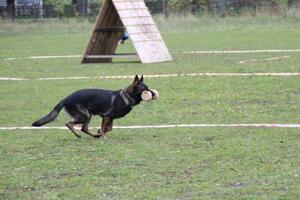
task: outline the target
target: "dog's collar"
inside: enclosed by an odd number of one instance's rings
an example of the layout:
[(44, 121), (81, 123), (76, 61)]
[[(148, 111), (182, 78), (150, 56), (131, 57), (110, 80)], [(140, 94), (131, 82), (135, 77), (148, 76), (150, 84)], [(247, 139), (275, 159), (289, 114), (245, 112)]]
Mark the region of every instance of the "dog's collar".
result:
[(120, 94), (124, 101), (126, 105), (131, 107), (131, 108), (136, 105), (136, 100), (130, 96), (128, 92), (126, 90), (128, 89), (123, 89), (125, 90), (122, 90), (121, 89)]

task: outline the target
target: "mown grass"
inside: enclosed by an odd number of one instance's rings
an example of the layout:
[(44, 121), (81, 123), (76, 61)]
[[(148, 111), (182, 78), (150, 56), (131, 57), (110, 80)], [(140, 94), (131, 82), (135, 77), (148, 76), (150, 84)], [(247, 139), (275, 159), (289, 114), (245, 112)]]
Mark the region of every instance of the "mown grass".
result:
[[(239, 77), (231, 78), (226, 77), (218, 78), (183, 78), (157, 79), (144, 79), (151, 88), (155, 88), (161, 92), (161, 99), (157, 102), (143, 103), (139, 106), (127, 117), (116, 121), (116, 125), (123, 125), (130, 124), (134, 125), (145, 124), (194, 123), (265, 123), (296, 123), (300, 121), (298, 108), (300, 99), (299, 82), (299, 78), (279, 78), (271, 77), (265, 78), (253, 77), (243, 78)], [(132, 80), (121, 80), (117, 81), (105, 80), (94, 80), (74, 81), (30, 81), (21, 83), (19, 82), (2, 82), (0, 87), (3, 97), (0, 101), (1, 108), (0, 123), (2, 126), (29, 125), (40, 116), (48, 113), (56, 104), (60, 100), (72, 92), (84, 88), (104, 88), (116, 90), (121, 89), (129, 84)], [(69, 118), (65, 116), (53, 124), (60, 125)], [(98, 120), (94, 125), (99, 125)]]
[[(300, 198), (299, 165), (299, 129), (231, 128), (175, 128), (173, 129), (153, 129), (133, 130), (115, 129), (109, 135), (109, 139), (104, 141), (85, 136), (80, 140), (76, 138), (67, 130), (34, 130), (0, 131), (0, 199), (296, 199)], [(110, 75), (155, 74), (206, 72), (299, 72), (300, 66), (299, 53), (208, 55), (183, 54), (182, 51), (199, 50), (295, 49), (299, 47), (300, 28), (297, 17), (270, 17), (263, 16), (255, 18), (248, 17), (223, 19), (199, 18), (171, 18), (166, 22), (163, 18), (155, 17), (174, 59), (173, 62), (145, 65), (132, 62), (124, 63), (80, 65), (80, 59), (52, 59), (40, 60), (20, 59), (7, 61), (3, 58), (45, 55), (63, 55), (82, 54), (86, 45), (92, 24), (80, 20), (29, 22), (10, 23), (5, 21), (0, 21), (0, 77), (25, 77), (33, 79), (44, 77), (91, 76)], [(159, 90), (161, 97), (158, 101), (139, 105), (126, 117), (115, 121), (115, 125), (145, 125), (195, 123), (299, 123), (300, 90), (299, 77), (177, 77), (170, 78), (144, 79), (148, 85)], [(0, 82), (0, 126), (29, 126), (32, 121), (47, 113), (61, 98), (78, 89), (91, 88), (121, 89), (128, 85), (132, 80), (78, 80), (44, 81), (32, 80), (19, 82), (5, 81)], [(262, 59), (289, 55), (291, 58), (274, 61), (263, 61), (240, 64), (240, 60)], [(50, 126), (61, 126), (68, 118), (63, 112)], [(118, 48), (118, 52), (133, 51), (132, 45), (128, 42)], [(92, 126), (99, 126), (99, 118), (95, 117), (92, 122)]]
[[(1, 67), (1, 75), (11, 77), (54, 77), (66, 75), (71, 76), (112, 75), (124, 74), (131, 71), (138, 73), (164, 73), (199, 72), (297, 72), (299, 64), (299, 53), (261, 54), (217, 55), (203, 55), (183, 54), (184, 51), (203, 50), (231, 50), (266, 49), (295, 49), (299, 47), (300, 40), (298, 36), (300, 33), (300, 27), (296, 20), (287, 19), (283, 24), (284, 19), (273, 18), (263, 19), (265, 18), (227, 19), (222, 21), (221, 19), (200, 19), (201, 24), (195, 19), (188, 23), (182, 23), (184, 27), (188, 25), (193, 28), (185, 29), (181, 27), (176, 28), (179, 24), (172, 28), (161, 25), (162, 33), (176, 62), (170, 62), (161, 64), (147, 65), (140, 66), (140, 64), (134, 63), (117, 63), (113, 65), (101, 65), (97, 64), (85, 65), (80, 65), (80, 58), (35, 60), (21, 59), (10, 61), (3, 60), (4, 58), (15, 57), (39, 56), (50, 55), (82, 55), (84, 51), (90, 33), (91, 25), (84, 22), (71, 21), (70, 24), (63, 22), (57, 24), (50, 22), (47, 30), (47, 23), (29, 24), (29, 26), (33, 26), (32, 30), (23, 31), (24, 24), (12, 24), (9, 30), (4, 29), (5, 34), (1, 36), (0, 45), (0, 49)], [(271, 62), (256, 62), (245, 64), (238, 63), (244, 60), (273, 58), (271, 57), (290, 56), (290, 58)], [(121, 45), (118, 49), (119, 52), (134, 52), (133, 48), (129, 42), (125, 45)], [(17, 32), (17, 36), (9, 35), (10, 32)], [(24, 32), (24, 35), (18, 36)]]
[(67, 131), (24, 131), (2, 132), (1, 155), (7, 161), (1, 163), (1, 194), (4, 199), (34, 199), (38, 198), (47, 199), (185, 199), (295, 199), (299, 194), (299, 159), (298, 152), (300, 147), (298, 142), (299, 134), (298, 130), (252, 129), (220, 129), (191, 129), (151, 130), (144, 131), (134, 130), (115, 130), (107, 141), (94, 140), (90, 138), (77, 139)]

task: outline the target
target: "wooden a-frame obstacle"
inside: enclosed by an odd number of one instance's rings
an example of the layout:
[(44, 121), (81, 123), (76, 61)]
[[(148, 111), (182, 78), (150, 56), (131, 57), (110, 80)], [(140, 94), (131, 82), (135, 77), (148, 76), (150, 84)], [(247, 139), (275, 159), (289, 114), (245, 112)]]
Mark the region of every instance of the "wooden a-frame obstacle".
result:
[(144, 0), (104, 0), (103, 5), (97, 17), (89, 42), (81, 63), (109, 62), (112, 62), (112, 58), (119, 57), (123, 57), (136, 56), (136, 54), (115, 54), (121, 34), (126, 30), (131, 40), (139, 58), (142, 63), (153, 63), (158, 62), (171, 61), (172, 58), (155, 23), (146, 6)]

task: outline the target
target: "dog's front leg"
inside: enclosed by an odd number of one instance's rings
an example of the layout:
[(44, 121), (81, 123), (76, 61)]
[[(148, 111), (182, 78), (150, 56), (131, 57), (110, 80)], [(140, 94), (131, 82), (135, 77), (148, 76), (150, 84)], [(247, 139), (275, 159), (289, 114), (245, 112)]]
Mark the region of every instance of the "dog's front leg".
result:
[(109, 117), (103, 117), (101, 127), (102, 128), (98, 130), (98, 132), (101, 136), (100, 137), (104, 139), (106, 139), (106, 133), (111, 130), (112, 130), (112, 124), (113, 120)]
[(106, 131), (105, 129), (105, 134), (108, 134), (106, 133), (112, 130), (113, 123), (113, 119), (109, 118), (107, 122)]

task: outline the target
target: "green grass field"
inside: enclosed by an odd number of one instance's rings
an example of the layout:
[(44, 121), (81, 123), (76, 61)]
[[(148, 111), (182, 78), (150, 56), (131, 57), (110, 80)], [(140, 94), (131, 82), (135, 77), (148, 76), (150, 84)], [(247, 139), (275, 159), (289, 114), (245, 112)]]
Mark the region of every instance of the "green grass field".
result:
[[(292, 200), (300, 198), (300, 129), (294, 128), (172, 128), (168, 129), (114, 129), (108, 136), (108, 140), (97, 140), (85, 135), (80, 140), (67, 130), (0, 130), (0, 199), (229, 199), (288, 199)], [(300, 17), (260, 16), (256, 18), (246, 17), (221, 19), (217, 18), (171, 18), (167, 21), (158, 16), (155, 19), (174, 58), (173, 62), (143, 65), (135, 62), (123, 62), (119, 60), (112, 64), (96, 64), (80, 65), (80, 58), (31, 60), (27, 59), (5, 60), (5, 58), (16, 57), (83, 54), (93, 24), (80, 20), (44, 20), (39, 22), (21, 21), (12, 23), (8, 21), (0, 21), (0, 77), (30, 78), (34, 80), (26, 81), (0, 81), (0, 127), (30, 126), (33, 121), (49, 112), (58, 101), (73, 91), (84, 88), (121, 89), (130, 84), (131, 80), (70, 80), (40, 81), (36, 78), (54, 77), (153, 74), (187, 73), (204, 72), (232, 73), (271, 72), (300, 72), (300, 53), (266, 53), (203, 55), (183, 54), (184, 51), (205, 50), (300, 49)], [(264, 76), (238, 77), (177, 77), (144, 79), (150, 87), (160, 90), (160, 98), (157, 102), (143, 103), (138, 106), (126, 117), (115, 121), (114, 125), (206, 124), (259, 123), (267, 123), (300, 124), (300, 77), (278, 77)], [(48, 126), (62, 126), (68, 119), (63, 111), (58, 119)], [(128, 42), (118, 48), (119, 52), (133, 51), (132, 45)], [(91, 126), (99, 126), (100, 118), (95, 116)], [(241, 60), (261, 59), (259, 61), (240, 64)], [(285, 59), (268, 61), (264, 59), (289, 56)]]

